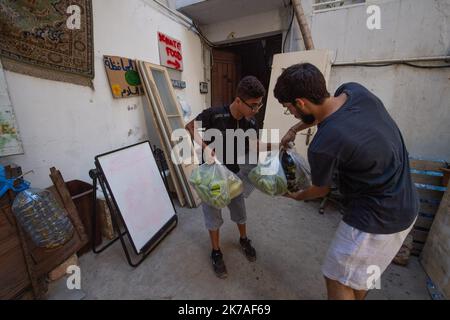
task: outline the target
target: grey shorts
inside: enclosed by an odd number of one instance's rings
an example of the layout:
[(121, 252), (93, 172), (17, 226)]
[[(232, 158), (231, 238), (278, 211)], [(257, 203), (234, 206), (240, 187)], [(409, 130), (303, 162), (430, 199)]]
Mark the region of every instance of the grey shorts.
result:
[[(202, 207), (204, 215), (206, 228), (209, 230), (217, 230), (222, 226), (223, 222), (221, 209), (217, 209), (204, 203), (203, 202)], [(238, 224), (244, 224), (246, 221), (246, 211), (244, 197), (242, 194), (232, 200), (228, 206), (230, 213), (231, 220)]]

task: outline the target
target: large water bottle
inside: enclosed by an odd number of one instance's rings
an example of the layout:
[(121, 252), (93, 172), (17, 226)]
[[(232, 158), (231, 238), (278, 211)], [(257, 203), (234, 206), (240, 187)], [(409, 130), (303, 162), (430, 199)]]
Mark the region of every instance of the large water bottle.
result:
[(16, 197), (12, 206), (12, 210), (19, 224), (31, 238), (36, 246), (49, 249), (58, 247), (70, 240), (74, 233), (74, 229), (71, 221), (67, 215), (65, 210), (60, 206), (51, 192), (47, 190), (33, 188), (20, 192)]

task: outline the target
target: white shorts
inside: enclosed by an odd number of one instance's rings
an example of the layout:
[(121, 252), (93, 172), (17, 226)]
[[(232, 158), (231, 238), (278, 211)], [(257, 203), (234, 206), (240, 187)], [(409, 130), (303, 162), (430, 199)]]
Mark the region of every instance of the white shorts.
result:
[(356, 290), (367, 290), (371, 289), (399, 251), (405, 239), (414, 225), (414, 223), (407, 229), (401, 232), (392, 234), (372, 234), (361, 231), (341, 221), (329, 248), (322, 267), (322, 272), (325, 277), (339, 282), (344, 285)]

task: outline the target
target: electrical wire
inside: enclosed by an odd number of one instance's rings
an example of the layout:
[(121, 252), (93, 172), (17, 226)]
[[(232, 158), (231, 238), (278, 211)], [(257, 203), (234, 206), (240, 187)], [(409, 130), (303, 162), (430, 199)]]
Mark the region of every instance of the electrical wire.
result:
[(218, 46), (212, 42), (204, 35), (199, 27), (195, 21), (192, 21), (192, 26), (196, 31), (199, 36), (203, 41), (206, 45), (212, 48), (217, 48)]
[[(332, 64), (335, 67), (355, 66), (366, 67), (385, 67), (395, 65), (404, 65), (415, 68), (427, 69), (431, 69), (450, 68), (450, 64), (438, 65), (420, 65), (405, 61), (398, 61), (400, 62), (382, 63), (376, 63), (372, 64), (364, 63), (350, 63), (341, 65), (336, 63), (336, 65)], [(207, 46), (211, 48), (215, 48), (219, 47), (219, 46), (210, 41), (202, 32), (200, 28), (195, 21), (192, 20), (192, 23), (188, 22), (188, 20), (181, 16), (173, 12), (163, 4), (156, 0), (153, 1), (163, 7), (179, 19), (183, 20), (183, 22), (189, 25)], [(293, 21), (295, 13), (293, 5), (291, 0), (289, 5), (293, 6), (292, 7), (292, 13), (289, 25), (283, 42), (282, 51), (284, 54), (287, 39), (292, 29)], [(283, 0), (283, 5), (285, 1)]]
[(351, 63), (343, 65), (331, 65), (334, 67), (356, 66), (365, 67), (384, 67), (396, 65), (404, 65), (416, 68), (429, 69), (450, 68), (450, 64), (446, 65), (427, 66), (423, 65), (419, 65), (408, 62), (402, 61), (404, 62), (400, 61), (399, 62), (385, 63), (386, 64), (378, 63), (374, 64), (360, 63)]
[(402, 64), (412, 67), (416, 68), (431, 69), (448, 68), (450, 68), (450, 64), (444, 65), (439, 65), (429, 66), (419, 65), (408, 62), (402, 62)]
[(171, 15), (175, 18), (182, 21), (184, 25), (189, 27), (189, 30), (191, 30), (199, 36), (203, 42), (204, 43), (208, 46), (212, 48), (219, 47), (213, 43), (204, 35), (199, 27), (195, 22), (194, 20), (190, 20), (186, 18), (182, 15), (175, 12), (169, 8), (165, 5), (161, 3), (157, 0), (153, 0), (154, 2), (164, 9)]

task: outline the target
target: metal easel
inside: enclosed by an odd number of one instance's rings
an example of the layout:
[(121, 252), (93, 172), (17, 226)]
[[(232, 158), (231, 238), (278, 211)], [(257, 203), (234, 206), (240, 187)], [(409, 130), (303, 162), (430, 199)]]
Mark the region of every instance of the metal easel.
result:
[[(95, 169), (89, 170), (89, 175), (93, 181), (93, 199), (92, 230), (92, 236), (95, 240), (95, 235), (97, 220), (97, 184), (99, 184), (101, 188), (110, 212), (113, 228), (117, 235), (116, 237), (100, 248), (96, 246), (95, 241), (92, 241), (92, 250), (95, 254), (99, 254), (104, 251), (118, 240), (120, 241), (128, 262), (130, 266), (135, 267), (139, 266), (152, 251), (170, 232), (177, 225), (178, 219), (176, 215), (165, 224), (158, 233), (156, 233), (143, 249), (139, 252), (134, 251), (134, 256), (141, 256), (138, 260), (132, 258), (125, 236), (127, 236), (129, 242), (131, 242), (130, 235), (123, 220), (120, 215), (114, 197), (104, 176), (100, 165), (96, 159), (95, 164)], [(157, 165), (167, 191), (169, 194), (168, 183), (164, 168), (164, 156), (162, 153), (157, 153), (152, 149)], [(175, 211), (176, 212), (172, 199), (169, 196)], [(122, 225), (125, 230), (120, 229)]]

